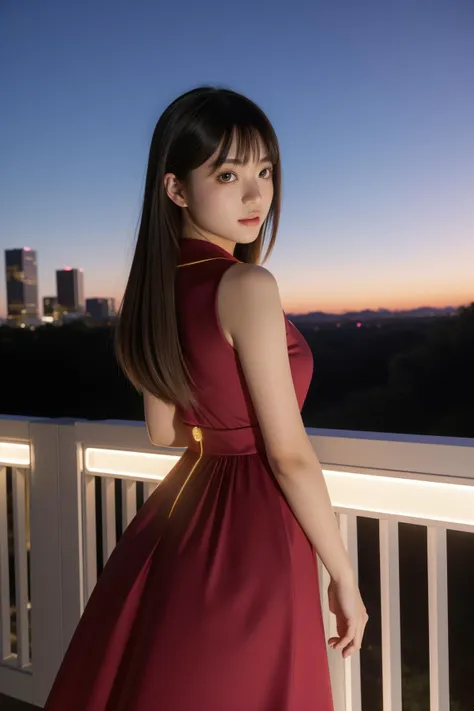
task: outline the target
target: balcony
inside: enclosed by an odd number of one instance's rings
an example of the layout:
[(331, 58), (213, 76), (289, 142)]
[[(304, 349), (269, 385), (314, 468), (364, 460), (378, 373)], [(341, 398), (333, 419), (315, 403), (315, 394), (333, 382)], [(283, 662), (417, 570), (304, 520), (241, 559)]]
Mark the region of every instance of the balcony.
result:
[[(92, 589), (121, 532), (176, 461), (181, 452), (151, 447), (143, 423), (54, 421), (42, 419), (0, 418), (0, 707), (9, 711), (2, 694), (38, 707), (43, 705), (64, 653)], [(347, 548), (357, 570), (362, 563), (376, 571), (380, 610), (380, 691), (384, 711), (402, 711), (402, 626), (400, 584), (400, 524), (415, 524), (426, 540), (426, 605), (430, 711), (450, 711), (447, 538), (453, 530), (474, 534), (474, 440), (334, 431), (307, 430), (320, 459)], [(339, 653), (328, 650), (336, 711), (373, 711), (365, 699), (361, 679), (361, 654), (343, 662)], [(378, 534), (377, 559), (358, 561), (361, 520), (369, 521)], [(327, 635), (334, 632), (324, 593), (322, 599)], [(12, 711), (30, 708), (11, 701)], [(321, 566), (323, 590), (327, 587), (327, 574)]]

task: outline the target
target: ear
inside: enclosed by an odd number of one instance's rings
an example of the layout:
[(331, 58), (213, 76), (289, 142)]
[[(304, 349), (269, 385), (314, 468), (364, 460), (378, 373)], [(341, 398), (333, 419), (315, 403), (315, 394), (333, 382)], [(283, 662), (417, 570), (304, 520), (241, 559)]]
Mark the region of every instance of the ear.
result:
[(167, 194), (170, 199), (178, 206), (183, 208), (187, 207), (187, 202), (185, 196), (184, 187), (174, 174), (168, 172), (164, 177), (164, 187)]

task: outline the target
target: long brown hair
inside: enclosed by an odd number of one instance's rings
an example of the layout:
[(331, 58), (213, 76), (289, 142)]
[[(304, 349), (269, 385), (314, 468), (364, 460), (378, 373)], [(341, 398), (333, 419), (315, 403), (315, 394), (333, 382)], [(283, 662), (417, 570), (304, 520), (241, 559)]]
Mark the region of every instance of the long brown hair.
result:
[[(234, 137), (237, 142), (237, 157), (246, 163), (252, 155), (258, 154), (258, 139), (262, 139), (273, 166), (274, 194), (269, 214), (253, 244), (236, 244), (234, 255), (242, 262), (259, 263), (267, 259), (274, 245), (278, 227), (281, 199), (281, 173), (278, 140), (269, 119), (257, 105), (244, 96), (231, 90), (211, 87), (200, 87), (182, 95), (169, 105), (158, 121), (151, 141), (139, 231), (130, 273), (121, 306), (116, 335), (116, 353), (120, 366), (133, 385), (140, 391), (147, 391), (159, 398), (185, 408), (195, 404), (190, 377), (180, 344), (175, 303), (175, 281), (182, 227), (182, 210), (165, 194), (164, 179), (165, 173), (173, 173), (182, 181), (220, 149), (215, 164), (216, 170), (224, 163)], [(263, 247), (268, 242), (263, 260)]]

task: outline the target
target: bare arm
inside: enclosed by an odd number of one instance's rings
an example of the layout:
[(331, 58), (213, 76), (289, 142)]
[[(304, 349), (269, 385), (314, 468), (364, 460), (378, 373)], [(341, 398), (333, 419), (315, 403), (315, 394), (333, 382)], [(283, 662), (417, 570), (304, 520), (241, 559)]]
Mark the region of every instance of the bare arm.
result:
[(220, 285), (218, 299), (218, 309), (222, 327), (229, 334), (238, 353), (262, 431), (271, 468), (290, 506), (334, 581), (353, 581), (354, 575), (335, 517), (320, 464), (304, 428), (296, 396), (289, 363), (285, 326), (280, 297), (275, 279), (268, 271), (255, 265), (237, 264), (226, 272)]
[(166, 403), (145, 390), (144, 397), (145, 419), (149, 438), (152, 444), (156, 446), (177, 447), (184, 447), (188, 446), (190, 438), (189, 432), (190, 428), (181, 421), (177, 413), (175, 405)]
[(304, 428), (292, 379), (287, 348), (286, 332), (280, 297), (275, 279), (268, 271), (256, 265), (236, 264), (228, 269), (221, 281), (218, 296), (218, 311), (224, 333), (229, 336), (238, 353), (262, 431), (271, 468), (292, 510), (332, 578), (328, 591), (329, 608), (336, 616), (337, 636), (329, 638), (328, 644), (335, 649), (340, 649), (344, 658), (359, 650), (368, 618), (342, 538), (334, 515), (321, 467)]

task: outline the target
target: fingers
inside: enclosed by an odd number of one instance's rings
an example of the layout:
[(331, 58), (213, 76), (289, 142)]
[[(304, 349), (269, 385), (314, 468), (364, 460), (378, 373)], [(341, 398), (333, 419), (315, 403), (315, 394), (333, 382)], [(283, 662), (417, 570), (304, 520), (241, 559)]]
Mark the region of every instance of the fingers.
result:
[(362, 643), (363, 632), (363, 628), (360, 627), (351, 643), (346, 646), (342, 651), (342, 655), (344, 659), (348, 658), (350, 656), (354, 653), (360, 650)]
[(360, 650), (361, 646), (362, 638), (362, 633), (356, 634), (351, 638), (349, 634), (347, 634), (342, 638), (333, 637), (328, 640), (328, 645), (334, 650), (338, 649), (342, 649), (342, 655), (345, 659), (356, 651)]
[(354, 623), (350, 623), (347, 628), (345, 633), (343, 637), (339, 638), (339, 639), (336, 643), (333, 648), (336, 649), (345, 649), (349, 644), (353, 642), (357, 632), (357, 627)]
[(365, 614), (363, 620), (358, 624), (353, 623), (348, 625), (346, 632), (343, 637), (330, 637), (327, 644), (334, 649), (342, 649), (342, 655), (344, 659), (356, 652), (360, 650), (365, 629), (369, 617)]

